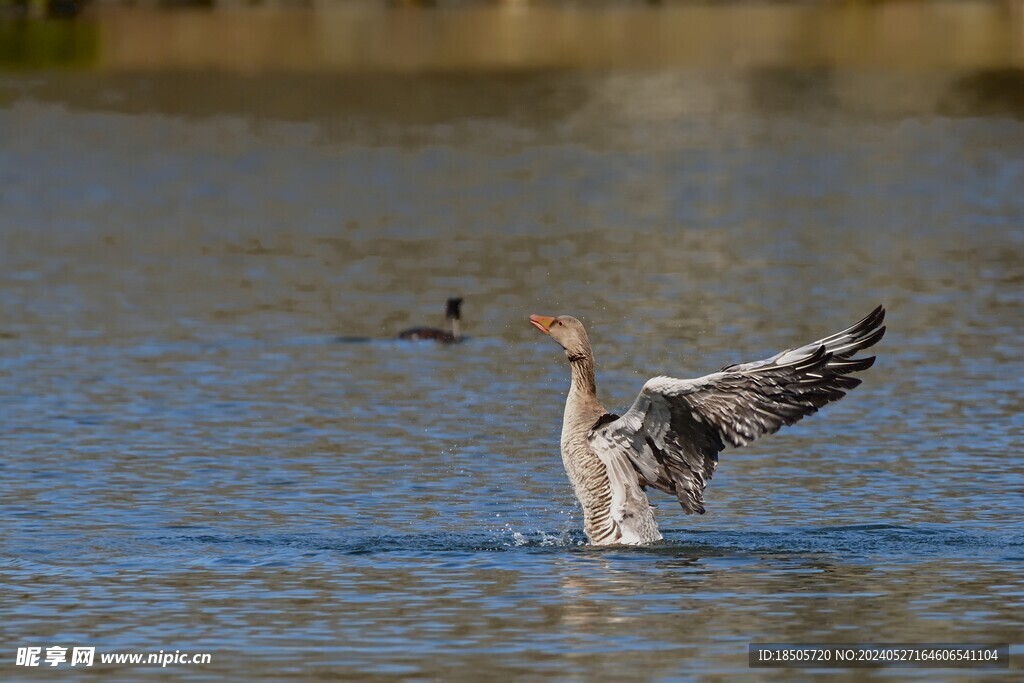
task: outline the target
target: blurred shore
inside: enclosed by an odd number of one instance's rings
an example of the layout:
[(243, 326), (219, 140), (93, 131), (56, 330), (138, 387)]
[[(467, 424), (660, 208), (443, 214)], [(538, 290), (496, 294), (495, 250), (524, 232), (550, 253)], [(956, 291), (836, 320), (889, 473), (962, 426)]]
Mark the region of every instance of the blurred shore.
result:
[(511, 3), (429, 7), (359, 3), (295, 7), (223, 5), (207, 8), (130, 7), (101, 3), (88, 4), (74, 21), (0, 21), (0, 68), (74, 66), (114, 71), (165, 70), (387, 72), (504, 71), (585, 68), (738, 68), (779, 67), (925, 70), (948, 69), (1021, 69), (1024, 65), (1024, 3), (971, 1), (950, 3), (906, 2), (819, 4), (611, 4), (579, 5)]

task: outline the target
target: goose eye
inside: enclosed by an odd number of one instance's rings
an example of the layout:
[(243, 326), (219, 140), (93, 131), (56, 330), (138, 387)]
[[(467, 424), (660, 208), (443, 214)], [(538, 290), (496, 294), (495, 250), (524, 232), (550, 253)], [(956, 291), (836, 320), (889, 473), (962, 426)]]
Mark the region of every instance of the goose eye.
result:
[(563, 325), (562, 321), (557, 321), (557, 323), (560, 327), (561, 326)]

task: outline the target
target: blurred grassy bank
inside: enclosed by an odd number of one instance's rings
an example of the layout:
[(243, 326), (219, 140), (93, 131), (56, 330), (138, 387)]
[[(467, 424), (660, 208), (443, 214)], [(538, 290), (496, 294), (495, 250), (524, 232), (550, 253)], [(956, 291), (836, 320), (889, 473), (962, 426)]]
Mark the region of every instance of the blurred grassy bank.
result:
[(172, 9), (92, 4), (73, 21), (23, 20), (0, 22), (0, 66), (9, 68), (69, 65), (108, 70), (166, 70), (387, 72), (423, 72), (586, 68), (767, 67), (900, 69), (1019, 69), (1024, 67), (1024, 2), (908, 2), (872, 3), (683, 5), (599, 4), (590, 6), (513, 3), (430, 8), (359, 3), (296, 8), (263, 6)]
[(89, 67), (99, 64), (100, 25), (93, 21), (40, 20), (16, 21), (0, 21), (0, 67), (27, 69), (58, 67)]

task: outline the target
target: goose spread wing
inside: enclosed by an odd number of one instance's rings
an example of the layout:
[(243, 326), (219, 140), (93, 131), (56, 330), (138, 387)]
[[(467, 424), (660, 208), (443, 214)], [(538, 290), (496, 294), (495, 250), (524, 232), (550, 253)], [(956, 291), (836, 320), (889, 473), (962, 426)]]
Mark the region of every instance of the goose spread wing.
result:
[(875, 357), (853, 358), (857, 352), (873, 345), (884, 335), (884, 309), (880, 306), (862, 320), (843, 331), (795, 349), (786, 350), (766, 360), (727, 366), (718, 372), (695, 379), (656, 377), (648, 381), (629, 410), (624, 415), (600, 420), (587, 435), (591, 447), (605, 463), (624, 456), (632, 463), (640, 483), (676, 495), (686, 513), (704, 513), (703, 491), (714, 472), (720, 451), (727, 445), (740, 447), (763, 435), (770, 434), (813, 413), (826, 404), (839, 399), (861, 382), (849, 374), (870, 368)]

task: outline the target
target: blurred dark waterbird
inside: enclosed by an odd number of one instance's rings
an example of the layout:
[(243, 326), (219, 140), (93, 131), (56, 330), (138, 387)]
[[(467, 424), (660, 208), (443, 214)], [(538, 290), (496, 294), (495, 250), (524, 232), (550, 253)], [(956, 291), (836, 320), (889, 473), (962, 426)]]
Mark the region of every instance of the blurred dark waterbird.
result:
[(442, 343), (459, 343), (462, 339), (460, 327), (462, 297), (457, 297), (447, 298), (445, 318), (449, 325), (449, 330), (427, 327), (417, 327), (404, 330), (398, 335), (398, 339), (409, 340), (432, 340)]

